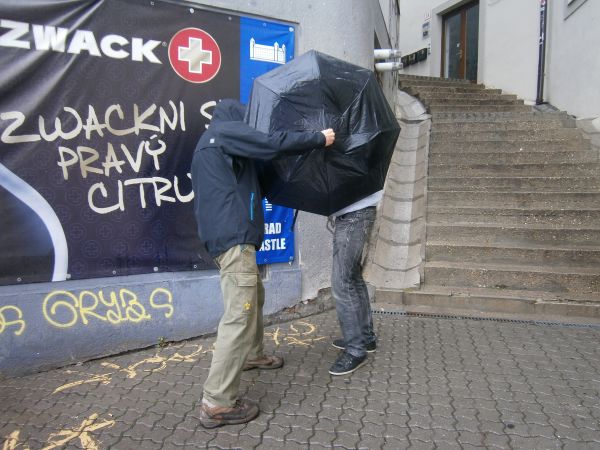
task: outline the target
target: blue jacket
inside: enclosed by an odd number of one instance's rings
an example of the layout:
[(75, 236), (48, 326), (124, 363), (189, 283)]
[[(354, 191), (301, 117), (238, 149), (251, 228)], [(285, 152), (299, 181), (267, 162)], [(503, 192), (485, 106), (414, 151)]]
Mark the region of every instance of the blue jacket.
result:
[(191, 167), (195, 214), (200, 238), (213, 258), (239, 244), (253, 244), (258, 250), (262, 243), (264, 235), (264, 222), (261, 193), (255, 160), (267, 161), (281, 154), (302, 153), (325, 145), (325, 136), (320, 132), (302, 132), (280, 131), (267, 134), (257, 131), (244, 122), (245, 107), (235, 100), (226, 99), (221, 101), (215, 108), (209, 128), (202, 135), (195, 149)]

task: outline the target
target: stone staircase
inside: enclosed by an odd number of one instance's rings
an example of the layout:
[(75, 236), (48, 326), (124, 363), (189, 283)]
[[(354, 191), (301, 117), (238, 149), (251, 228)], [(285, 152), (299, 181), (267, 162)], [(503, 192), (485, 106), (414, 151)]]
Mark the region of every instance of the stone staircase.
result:
[(420, 289), (402, 292), (402, 302), (406, 305), (469, 309), (475, 311), (569, 315), (600, 318), (600, 164), (588, 141), (565, 113), (535, 111), (514, 96), (465, 81), (401, 75), (399, 83), (402, 90), (420, 99), (432, 116), (427, 185), (425, 258)]

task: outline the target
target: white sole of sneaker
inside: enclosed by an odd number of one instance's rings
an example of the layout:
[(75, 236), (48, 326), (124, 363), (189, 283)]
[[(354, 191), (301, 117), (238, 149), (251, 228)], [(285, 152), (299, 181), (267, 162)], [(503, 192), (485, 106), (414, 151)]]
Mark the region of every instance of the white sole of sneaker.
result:
[(353, 369), (348, 371), (342, 372), (332, 372), (330, 369), (329, 372), (330, 374), (335, 376), (339, 376), (348, 374), (352, 373), (367, 363), (367, 358), (364, 359), (366, 360), (364, 360)]
[[(345, 350), (345, 347), (337, 345), (336, 346), (333, 342), (332, 345), (333, 347), (341, 350)], [(374, 349), (372, 350), (366, 350), (367, 353), (374, 353), (377, 351)]]

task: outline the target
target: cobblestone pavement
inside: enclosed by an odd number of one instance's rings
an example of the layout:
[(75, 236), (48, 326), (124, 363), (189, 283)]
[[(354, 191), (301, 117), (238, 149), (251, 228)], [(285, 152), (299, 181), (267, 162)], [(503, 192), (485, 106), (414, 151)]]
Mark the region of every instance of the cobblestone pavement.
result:
[(377, 352), (370, 355), (368, 364), (348, 377), (331, 377), (327, 371), (339, 352), (330, 345), (338, 330), (334, 310), (267, 328), (267, 350), (286, 356), (286, 365), (282, 370), (244, 372), (242, 394), (260, 403), (261, 415), (249, 424), (206, 430), (199, 425), (198, 409), (202, 386), (210, 364), (210, 351), (214, 338), (196, 339), (159, 348), (138, 351), (34, 375), (0, 380), (0, 443), (3, 449), (79, 448), (104, 449), (255, 448), (287, 448), (450, 449), (454, 448), (563, 449), (600, 448), (600, 328), (536, 324), (375, 314), (375, 323), (380, 340)]

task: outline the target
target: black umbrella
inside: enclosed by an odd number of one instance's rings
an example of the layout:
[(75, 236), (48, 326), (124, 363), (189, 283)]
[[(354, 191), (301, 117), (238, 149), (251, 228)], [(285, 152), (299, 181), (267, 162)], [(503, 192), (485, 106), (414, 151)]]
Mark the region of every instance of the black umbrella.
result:
[(294, 156), (283, 156), (261, 166), (261, 177), (265, 195), (271, 203), (324, 215), (329, 215), (362, 198), (382, 189), (400, 128), (373, 72), (369, 70), (315, 51), (309, 51), (296, 59), (255, 79), (246, 117), (250, 125), (263, 132), (283, 130), (318, 130), (333, 128), (337, 136), (333, 146)]

